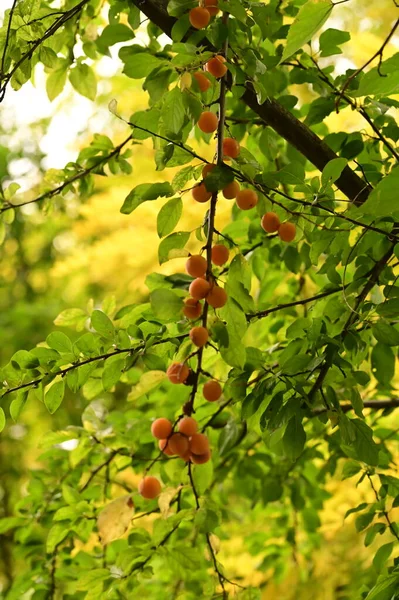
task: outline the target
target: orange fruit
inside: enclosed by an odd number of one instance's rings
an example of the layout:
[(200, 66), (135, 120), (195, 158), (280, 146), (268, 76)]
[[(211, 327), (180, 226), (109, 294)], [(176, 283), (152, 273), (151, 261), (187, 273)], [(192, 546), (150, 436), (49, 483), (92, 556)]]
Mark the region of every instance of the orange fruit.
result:
[(254, 207), (258, 202), (258, 196), (255, 191), (247, 189), (239, 191), (236, 198), (236, 203), (238, 207), (242, 210), (248, 210)]
[(197, 300), (189, 297), (184, 300), (184, 304), (183, 313), (186, 318), (195, 320), (195, 319), (199, 318), (202, 312), (202, 307), (201, 303)]
[(186, 416), (181, 419), (178, 423), (178, 428), (179, 432), (186, 436), (190, 437), (197, 432), (198, 428), (198, 426), (197, 422), (194, 418)]
[(190, 338), (194, 345), (200, 348), (201, 347), (205, 346), (209, 338), (209, 334), (207, 329), (205, 327), (199, 326), (198, 327), (194, 327), (190, 330), (189, 335)]
[(206, 435), (201, 433), (196, 433), (191, 436), (190, 442), (190, 449), (191, 453), (199, 455), (204, 454), (209, 451), (209, 441)]
[(158, 496), (161, 491), (161, 485), (158, 479), (152, 476), (146, 476), (139, 482), (138, 490), (141, 496), (146, 499), (154, 499)]
[(173, 452), (171, 450), (169, 446), (169, 440), (167, 439), (160, 439), (158, 442), (159, 451), (160, 449), (165, 455), (169, 456), (173, 456)]
[(234, 139), (229, 137), (225, 137), (223, 141), (223, 152), (224, 156), (227, 156), (234, 159), (238, 157), (240, 153), (240, 144)]
[(278, 216), (275, 212), (270, 211), (264, 214), (261, 220), (261, 225), (264, 230), (268, 233), (272, 233), (277, 232), (280, 226), (280, 220)]
[(206, 296), (206, 300), (211, 307), (216, 308), (222, 308), (226, 304), (227, 300), (227, 294), (224, 289), (216, 285), (214, 285)]
[(190, 457), (192, 462), (199, 465), (204, 464), (210, 460), (211, 456), (211, 452), (209, 450), (203, 454), (199, 455), (197, 454), (191, 453)]
[(186, 364), (182, 363), (172, 363), (168, 368), (166, 372), (170, 382), (174, 384), (183, 383), (185, 382), (189, 374), (190, 370)]
[(205, 0), (204, 3), (206, 9), (207, 9), (211, 16), (214, 16), (220, 12), (220, 10), (218, 7), (218, 0)]
[(206, 28), (210, 21), (210, 11), (205, 8), (197, 7), (190, 10), (189, 15), (189, 20), (193, 28), (200, 29)]
[(286, 222), (281, 224), (278, 230), (278, 234), (281, 240), (285, 242), (290, 242), (294, 240), (296, 233), (296, 228), (295, 224), (288, 222)]
[(195, 186), (192, 190), (192, 195), (194, 199), (195, 200), (200, 203), (204, 203), (210, 200), (212, 196), (212, 193), (207, 191), (206, 187), (205, 187), (204, 183), (200, 183)]
[(211, 259), (213, 264), (217, 266), (221, 266), (227, 262), (229, 258), (229, 251), (228, 249), (225, 245), (221, 244), (216, 244), (216, 245), (212, 247), (211, 254)]
[(205, 65), (205, 69), (216, 78), (220, 78), (224, 76), (227, 72), (227, 68), (224, 62), (223, 57), (215, 56), (207, 61)]
[(215, 164), (206, 164), (203, 169), (202, 172), (202, 177), (205, 179), (216, 166)]
[(211, 83), (207, 77), (202, 73), (198, 72), (193, 75), (196, 80), (198, 85), (201, 92), (205, 92), (210, 88), (211, 84)]
[(188, 452), (189, 448), (189, 441), (186, 436), (181, 433), (174, 433), (169, 439), (170, 450), (172, 453), (182, 457)]
[(151, 428), (151, 432), (154, 437), (160, 440), (161, 439), (168, 438), (171, 433), (173, 428), (171, 423), (168, 419), (164, 418), (158, 418), (152, 423)]
[(205, 258), (199, 255), (193, 255), (188, 258), (185, 266), (187, 274), (193, 277), (201, 277), (206, 274), (207, 266), (207, 262)]
[(201, 278), (197, 278), (190, 284), (189, 291), (190, 294), (194, 299), (199, 300), (204, 299), (210, 291), (211, 287), (210, 283), (206, 280)]
[(197, 125), (203, 132), (208, 134), (216, 131), (218, 126), (218, 118), (216, 114), (210, 111), (203, 111), (200, 116)]
[(221, 397), (222, 393), (222, 388), (218, 381), (210, 380), (204, 384), (203, 389), (203, 395), (206, 400), (210, 402), (217, 401)]
[(227, 199), (232, 199), (236, 198), (237, 194), (240, 190), (240, 185), (235, 180), (230, 183), (222, 190), (223, 196)]

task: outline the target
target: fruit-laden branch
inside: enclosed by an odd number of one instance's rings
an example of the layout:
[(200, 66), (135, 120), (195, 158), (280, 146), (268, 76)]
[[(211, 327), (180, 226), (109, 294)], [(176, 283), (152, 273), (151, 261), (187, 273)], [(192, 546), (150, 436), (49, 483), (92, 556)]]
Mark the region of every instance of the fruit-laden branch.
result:
[[(293, 146), (321, 171), (326, 164), (338, 156), (318, 136), (275, 100), (269, 98), (264, 104), (259, 105), (252, 84), (247, 83), (242, 99), (262, 120)], [(340, 177), (335, 183), (340, 190), (351, 200), (358, 204), (366, 200), (371, 190), (370, 186), (366, 183), (349, 167), (345, 167)], [(155, 0), (131, 0), (148, 18), (170, 37), (173, 25), (176, 23), (176, 19), (167, 13), (164, 2)], [(205, 48), (213, 52), (216, 50), (209, 41), (205, 39), (201, 42)], [(232, 86), (232, 82), (228, 81), (228, 87)]]

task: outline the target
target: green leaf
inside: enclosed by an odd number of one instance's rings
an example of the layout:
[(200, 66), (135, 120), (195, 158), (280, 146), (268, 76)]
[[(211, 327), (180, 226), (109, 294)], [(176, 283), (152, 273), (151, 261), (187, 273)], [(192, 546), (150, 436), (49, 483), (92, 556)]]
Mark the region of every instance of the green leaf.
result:
[(95, 74), (93, 69), (84, 63), (79, 63), (71, 70), (69, 75), (69, 79), (72, 85), (77, 92), (83, 96), (91, 100), (95, 100), (97, 92), (97, 83)]
[(134, 386), (132, 388), (127, 398), (128, 401), (133, 401), (148, 393), (164, 381), (167, 377), (165, 371), (159, 371), (155, 370), (153, 371), (149, 371), (145, 373), (141, 376), (140, 381)]
[(350, 40), (351, 37), (349, 32), (339, 30), (330, 28), (323, 32), (320, 36), (319, 40), (321, 55), (323, 57), (331, 56), (335, 54), (342, 54), (342, 50), (338, 47), (342, 44)]
[(391, 347), (385, 344), (378, 342), (373, 348), (371, 354), (371, 362), (373, 375), (376, 377), (377, 381), (383, 385), (388, 386), (393, 378), (395, 373), (395, 357)]
[(392, 541), (381, 546), (377, 551), (373, 559), (373, 565), (375, 569), (379, 572), (386, 567), (386, 564), (392, 552), (394, 545)]
[(321, 176), (322, 185), (330, 184), (335, 182), (340, 176), (343, 170), (347, 164), (347, 160), (344, 158), (335, 158), (328, 162), (324, 168), (322, 172), (322, 178)]
[(87, 315), (85, 311), (77, 308), (71, 308), (63, 311), (58, 315), (54, 321), (55, 326), (74, 327), (80, 332), (84, 327), (85, 323), (87, 319)]
[(158, 256), (160, 265), (174, 258), (184, 257), (189, 255), (188, 251), (185, 247), (190, 237), (190, 232), (175, 232), (163, 239), (159, 246), (158, 251)]
[(109, 317), (106, 314), (99, 310), (94, 310), (91, 316), (91, 325), (98, 333), (104, 337), (109, 339), (113, 339), (115, 335), (115, 329), (113, 324)]
[(379, 320), (372, 328), (373, 335), (378, 341), (389, 346), (395, 346), (399, 345), (399, 333), (396, 328), (392, 326), (384, 320)]
[(176, 135), (180, 133), (184, 124), (185, 116), (185, 109), (181, 92), (177, 86), (173, 90), (165, 95), (161, 113), (163, 124), (167, 131)]
[(141, 79), (146, 77), (151, 71), (165, 63), (165, 61), (145, 52), (140, 52), (129, 56), (124, 60), (125, 66), (124, 64), (123, 72), (129, 77), (135, 79)]
[(46, 549), (47, 553), (53, 553), (57, 545), (65, 539), (69, 532), (69, 529), (64, 525), (66, 524), (56, 523), (50, 530), (47, 537), (46, 545)]
[(375, 67), (362, 76), (359, 87), (356, 91), (350, 93), (355, 97), (368, 95), (373, 96), (390, 96), (399, 92), (399, 53), (397, 53), (383, 62), (377, 67)]
[(128, 26), (121, 23), (106, 26), (99, 37), (96, 42), (99, 47), (108, 47), (121, 42), (129, 40), (134, 38), (135, 36), (134, 32)]
[(247, 322), (244, 311), (242, 309), (233, 298), (229, 298), (226, 305), (220, 310), (221, 318), (227, 322), (227, 331), (229, 338), (228, 348), (221, 346), (220, 350), (223, 360), (233, 367), (243, 368), (246, 358), (245, 347), (242, 340), (247, 328)]
[(17, 421), (27, 400), (28, 396), (28, 392), (24, 390), (20, 390), (17, 394), (16, 398), (11, 401), (10, 408), (10, 415), (13, 420)]
[(353, 428), (355, 434), (355, 438), (353, 442), (353, 453), (356, 458), (370, 465), (375, 466), (378, 464), (379, 447), (373, 440), (373, 431), (362, 419), (351, 419), (350, 422)]
[(183, 204), (181, 198), (172, 198), (163, 206), (158, 214), (157, 219), (157, 231), (159, 237), (163, 237), (167, 235), (173, 231), (180, 219), (182, 214)]
[(208, 533), (214, 531), (218, 525), (219, 521), (217, 513), (209, 508), (202, 507), (196, 511), (196, 515), (194, 521), (195, 526), (199, 529), (200, 533)]
[(379, 182), (370, 194), (366, 202), (358, 210), (363, 214), (368, 214), (373, 215), (379, 218), (386, 216), (392, 216), (399, 213), (399, 207), (397, 207), (397, 192), (399, 188), (399, 168), (396, 167), (386, 176)]
[(48, 98), (52, 102), (62, 91), (65, 85), (67, 77), (67, 67), (63, 65), (63, 67), (54, 71), (47, 77), (46, 86), (46, 90)]
[(175, 320), (182, 310), (183, 304), (183, 299), (170, 289), (161, 288), (153, 291), (150, 295), (150, 299), (152, 310), (155, 316), (163, 320), (168, 320), (172, 319)]
[(319, 3), (312, 0), (308, 0), (304, 6), (302, 6), (294, 22), (290, 27), (287, 39), (287, 43), (284, 49), (282, 57), (279, 64), (291, 56), (301, 48), (306, 43), (312, 39), (328, 18), (332, 10), (333, 6), (330, 0), (321, 0)]
[(45, 394), (44, 403), (50, 414), (53, 414), (59, 407), (63, 399), (65, 390), (65, 383), (64, 379), (62, 379), (54, 383), (51, 386)]
[(0, 407), (0, 433), (4, 428), (6, 423), (6, 419), (5, 414), (3, 408)]
[(45, 339), (49, 347), (52, 348), (60, 353), (73, 353), (73, 348), (72, 343), (68, 336), (61, 332), (53, 332)]
[(399, 573), (394, 573), (387, 576), (382, 576), (381, 581), (376, 584), (370, 591), (364, 600), (392, 600), (393, 595), (397, 590), (398, 585), (399, 581)]
[(285, 455), (292, 460), (295, 460), (302, 453), (306, 440), (306, 435), (301, 421), (298, 416), (294, 416), (289, 421), (284, 433), (282, 441)]
[(165, 183), (147, 184), (141, 184), (135, 187), (128, 195), (125, 199), (120, 212), (124, 214), (130, 214), (143, 202), (156, 200), (161, 197), (167, 197), (173, 195), (173, 190), (169, 182), (163, 182)]
[(125, 363), (125, 358), (116, 358), (118, 359), (112, 358), (106, 360), (105, 362), (104, 369), (102, 375), (102, 381), (104, 390), (107, 391), (111, 390), (114, 386), (120, 379)]
[(202, 465), (193, 465), (192, 470), (192, 474), (194, 482), (195, 487), (198, 495), (202, 496), (211, 484), (213, 479), (213, 463), (211, 459), (208, 462)]
[(214, 192), (222, 189), (234, 180), (234, 173), (229, 169), (225, 167), (221, 166), (215, 166), (212, 170), (206, 177), (204, 181), (206, 189), (210, 192)]

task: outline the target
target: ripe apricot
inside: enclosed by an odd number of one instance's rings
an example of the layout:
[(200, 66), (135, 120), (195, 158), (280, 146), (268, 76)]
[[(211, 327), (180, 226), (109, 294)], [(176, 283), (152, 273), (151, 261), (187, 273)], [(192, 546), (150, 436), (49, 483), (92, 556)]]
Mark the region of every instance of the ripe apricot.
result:
[(168, 368), (166, 372), (170, 382), (174, 384), (183, 383), (185, 382), (190, 372), (189, 368), (186, 364), (182, 363), (172, 363)]
[(202, 172), (202, 177), (205, 179), (216, 166), (215, 164), (206, 164), (203, 169)]
[(238, 207), (242, 210), (248, 210), (254, 207), (258, 202), (258, 196), (255, 191), (247, 189), (239, 191), (236, 198), (236, 203)]
[(173, 453), (170, 448), (168, 439), (160, 439), (158, 442), (158, 446), (161, 451), (166, 455), (169, 456), (173, 456)]
[(161, 490), (161, 484), (158, 479), (152, 476), (146, 476), (139, 482), (138, 490), (141, 496), (146, 499), (154, 499), (160, 494)]
[(210, 200), (212, 196), (212, 193), (207, 191), (206, 187), (205, 187), (204, 183), (200, 183), (195, 186), (192, 191), (192, 195), (194, 199), (195, 200), (200, 203), (204, 203)]
[(286, 222), (281, 224), (278, 230), (278, 234), (281, 240), (285, 242), (290, 242), (294, 240), (296, 233), (296, 228), (295, 224), (288, 222)]
[(170, 451), (174, 454), (178, 454), (176, 455), (182, 456), (188, 452), (189, 448), (189, 441), (186, 436), (181, 433), (174, 433), (169, 439)]
[(204, 464), (210, 460), (211, 456), (211, 453), (212, 452), (208, 451), (203, 454), (198, 455), (198, 454), (191, 453), (190, 457), (192, 462), (199, 465)]
[(188, 258), (185, 266), (187, 274), (193, 277), (201, 277), (206, 274), (207, 266), (207, 262), (205, 258), (199, 255), (193, 255)]
[(191, 436), (190, 442), (190, 450), (192, 454), (200, 455), (205, 453), (209, 451), (209, 441), (206, 435), (201, 433), (196, 433)]
[(196, 80), (198, 85), (201, 92), (205, 92), (210, 88), (211, 84), (211, 83), (207, 77), (202, 73), (198, 72), (193, 75)]
[(261, 220), (261, 225), (264, 230), (268, 233), (272, 233), (277, 232), (280, 226), (280, 220), (278, 216), (275, 212), (270, 211), (264, 214)]
[(206, 296), (206, 300), (211, 307), (216, 308), (222, 308), (226, 304), (227, 300), (227, 294), (224, 289), (216, 285), (214, 285)]
[(226, 156), (234, 159), (238, 157), (240, 153), (240, 147), (239, 143), (233, 138), (227, 137), (223, 139), (223, 154)]
[(220, 10), (218, 7), (218, 0), (205, 0), (204, 4), (206, 9), (207, 9), (211, 16), (214, 16), (220, 12)]
[(191, 282), (189, 289), (189, 292), (194, 299), (199, 300), (204, 299), (210, 291), (211, 287), (210, 283), (206, 279), (198, 278)]
[(218, 118), (216, 114), (210, 111), (203, 111), (200, 116), (197, 124), (200, 129), (205, 133), (212, 133), (217, 130), (218, 124)]
[(190, 10), (189, 15), (189, 20), (193, 28), (200, 29), (206, 28), (210, 21), (210, 15), (209, 11), (205, 8), (197, 7)]
[(205, 346), (209, 338), (209, 334), (207, 329), (205, 327), (199, 326), (198, 327), (194, 327), (190, 330), (189, 335), (190, 338), (194, 345), (200, 348), (201, 347)]
[(227, 262), (229, 258), (229, 251), (228, 249), (225, 245), (221, 244), (216, 244), (216, 245), (212, 247), (211, 254), (211, 259), (213, 264), (217, 266), (221, 266)]
[(203, 395), (206, 400), (210, 402), (217, 401), (221, 397), (222, 393), (222, 388), (218, 381), (210, 380), (204, 384), (203, 389)]
[(240, 185), (235, 180), (230, 183), (222, 190), (223, 196), (227, 199), (232, 199), (236, 198), (237, 194), (240, 190)]
[(152, 423), (151, 428), (151, 432), (154, 437), (160, 440), (169, 437), (172, 431), (172, 423), (168, 419), (164, 418), (158, 418)]
[(205, 65), (205, 69), (216, 78), (220, 78), (224, 76), (227, 72), (227, 68), (223, 60), (218, 57), (220, 56), (214, 56), (213, 58), (209, 59)]
[(190, 437), (197, 432), (198, 428), (198, 426), (197, 422), (194, 418), (187, 416), (181, 419), (178, 424), (178, 428), (179, 432), (186, 436)]
[(189, 297), (184, 300), (184, 304), (183, 313), (186, 318), (195, 320), (195, 319), (199, 318), (202, 312), (202, 307), (201, 303), (197, 300)]

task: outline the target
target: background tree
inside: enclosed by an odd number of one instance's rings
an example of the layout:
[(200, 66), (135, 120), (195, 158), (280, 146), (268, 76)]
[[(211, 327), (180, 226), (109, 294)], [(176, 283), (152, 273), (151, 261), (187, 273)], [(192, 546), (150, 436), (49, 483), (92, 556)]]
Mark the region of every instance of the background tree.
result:
[[(338, 21), (354, 10), (360, 22), (366, 8), (351, 1), (204, 2), (104, 1), (61, 2), (13, 1), (0, 29), (1, 102), (42, 76), (49, 100), (54, 101), (67, 85), (96, 105), (104, 127), (82, 143), (77, 159), (61, 169), (45, 168), (42, 150), (18, 138), (16, 128), (4, 120), (0, 166), (2, 170), (1, 234), (4, 251), (1, 294), (3, 335), (0, 411), (3, 517), (0, 521), (3, 598), (230, 598), (272, 597), (275, 583), (286, 580), (294, 598), (308, 598), (320, 589), (333, 598), (393, 599), (399, 596), (396, 453), (397, 430), (395, 386), (396, 348), (399, 344), (397, 286), (397, 94), (399, 82), (395, 46), (399, 12), (395, 2), (385, 2), (376, 52), (366, 50), (350, 70), (341, 60), (351, 36)], [(347, 528), (344, 561), (339, 554), (338, 578), (320, 578), (312, 567), (323, 544), (323, 512), (340, 479), (352, 479), (346, 490), (347, 513), (368, 550), (363, 552)], [(30, 176), (21, 190), (12, 178), (17, 158), (29, 160)], [(107, 56), (114, 69), (112, 77), (99, 76)], [(115, 198), (127, 187), (119, 215), (113, 214)], [(154, 266), (153, 233), (161, 240), (157, 251), (160, 268)], [(345, 126), (345, 113), (356, 117), (357, 131)], [(35, 125), (40, 136), (53, 123), (47, 119)], [(148, 155), (155, 162), (152, 174), (142, 168)], [(40, 444), (42, 454), (32, 462), (28, 454)], [(132, 115), (132, 96), (141, 87), (136, 109)], [(353, 561), (348, 547), (355, 545), (358, 554)], [(147, 215), (147, 234), (138, 216)], [(90, 209), (97, 217), (90, 227)]]

